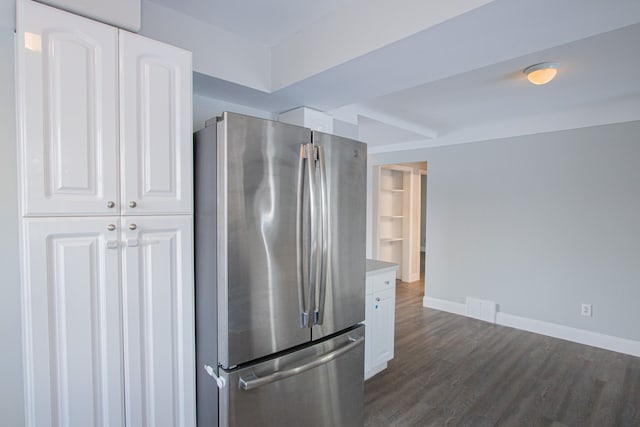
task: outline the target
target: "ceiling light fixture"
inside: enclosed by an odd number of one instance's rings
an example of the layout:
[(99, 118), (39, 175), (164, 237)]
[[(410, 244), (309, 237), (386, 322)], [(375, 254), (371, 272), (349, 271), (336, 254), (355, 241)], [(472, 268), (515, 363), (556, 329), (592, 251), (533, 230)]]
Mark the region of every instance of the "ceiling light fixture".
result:
[(542, 85), (547, 83), (554, 79), (557, 73), (559, 63), (551, 62), (544, 62), (527, 67), (523, 71), (527, 76), (528, 80), (533, 84), (538, 85)]

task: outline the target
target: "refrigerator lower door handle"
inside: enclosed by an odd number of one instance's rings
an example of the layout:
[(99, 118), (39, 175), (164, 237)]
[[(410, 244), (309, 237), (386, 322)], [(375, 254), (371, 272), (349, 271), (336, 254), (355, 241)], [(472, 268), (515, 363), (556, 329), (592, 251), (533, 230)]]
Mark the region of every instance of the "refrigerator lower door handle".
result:
[(298, 366), (281, 371), (278, 371), (263, 377), (253, 377), (249, 379), (240, 378), (239, 383), (239, 387), (243, 390), (248, 391), (304, 372), (325, 364), (350, 351), (364, 342), (364, 336), (356, 339), (349, 337), (350, 342), (337, 349), (331, 351), (318, 357), (311, 361)]

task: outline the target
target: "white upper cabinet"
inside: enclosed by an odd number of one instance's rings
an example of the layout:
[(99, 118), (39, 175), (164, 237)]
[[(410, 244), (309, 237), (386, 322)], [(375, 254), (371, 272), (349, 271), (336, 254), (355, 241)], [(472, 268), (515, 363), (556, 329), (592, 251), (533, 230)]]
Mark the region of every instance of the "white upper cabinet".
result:
[(23, 281), (25, 393), (26, 408), (26, 426), (122, 426), (125, 421), (123, 386), (121, 298), (119, 276), (118, 224), (112, 222), (112, 217), (80, 218), (31, 219), (25, 220), (25, 276)]
[(125, 31), (120, 31), (119, 47), (120, 67), (120, 125), (121, 163), (123, 172), (122, 195), (122, 209), (125, 214), (175, 213), (192, 213), (192, 99), (191, 52), (151, 40)]
[(123, 219), (123, 302), (125, 353), (125, 373), (127, 417), (127, 426), (168, 426), (183, 427), (195, 425), (195, 410), (194, 323), (193, 308), (194, 304), (192, 258), (193, 244), (191, 219), (185, 216), (139, 217), (130, 216)]
[(117, 88), (117, 29), (32, 2), (17, 1), (17, 37), (19, 130), (23, 189), (23, 213), (28, 216), (51, 215), (102, 215), (114, 213), (118, 199)]
[(23, 212), (23, 216), (68, 216), (138, 214), (190, 214), (192, 210), (192, 72), (190, 52), (30, 1), (18, 1), (17, 35), (18, 43), (18, 91)]

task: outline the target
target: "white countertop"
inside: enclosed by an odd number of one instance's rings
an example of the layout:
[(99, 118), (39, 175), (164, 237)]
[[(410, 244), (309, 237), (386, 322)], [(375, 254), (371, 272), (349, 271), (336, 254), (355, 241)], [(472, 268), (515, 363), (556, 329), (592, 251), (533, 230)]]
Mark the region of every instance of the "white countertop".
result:
[(398, 269), (399, 265), (394, 263), (378, 260), (370, 259), (366, 259), (366, 275), (368, 276), (384, 272), (390, 271), (394, 271)]

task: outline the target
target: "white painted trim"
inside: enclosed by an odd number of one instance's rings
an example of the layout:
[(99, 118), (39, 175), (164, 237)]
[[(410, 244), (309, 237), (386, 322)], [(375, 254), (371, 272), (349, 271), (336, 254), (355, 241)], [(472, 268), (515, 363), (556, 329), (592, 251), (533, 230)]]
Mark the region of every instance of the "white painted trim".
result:
[(365, 381), (376, 375), (386, 369), (388, 365), (388, 362), (384, 362), (371, 368), (365, 372), (364, 377)]
[(640, 341), (636, 341), (567, 326), (518, 316), (506, 313), (497, 312), (496, 323), (500, 325), (507, 326), (540, 334), (578, 343), (613, 351), (630, 355), (640, 357)]
[(362, 116), (399, 129), (405, 130), (426, 138), (427, 139), (434, 139), (438, 136), (436, 131), (430, 128), (417, 124), (414, 122), (408, 121), (392, 115), (385, 114), (370, 108), (365, 107), (360, 105), (358, 109), (358, 116)]
[(423, 299), (423, 306), (459, 315), (465, 316), (465, 304), (436, 298), (429, 297), (425, 296)]
[[(567, 326), (518, 316), (501, 312), (496, 312), (496, 324), (578, 343), (634, 356), (640, 358), (640, 341), (636, 341)], [(465, 316), (465, 304), (425, 296), (423, 299), (423, 306), (425, 307)]]

